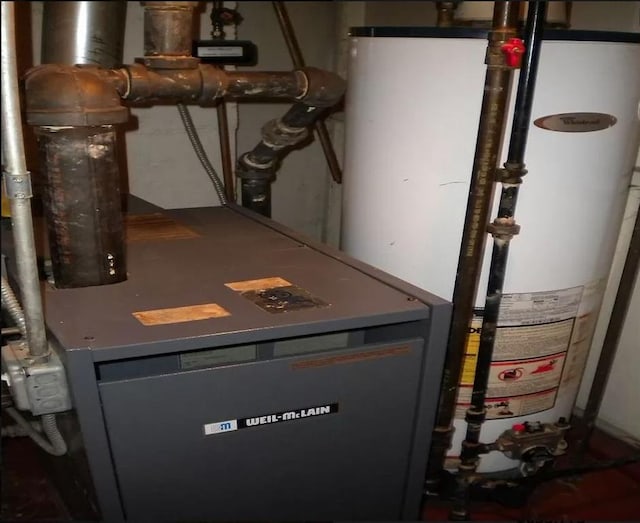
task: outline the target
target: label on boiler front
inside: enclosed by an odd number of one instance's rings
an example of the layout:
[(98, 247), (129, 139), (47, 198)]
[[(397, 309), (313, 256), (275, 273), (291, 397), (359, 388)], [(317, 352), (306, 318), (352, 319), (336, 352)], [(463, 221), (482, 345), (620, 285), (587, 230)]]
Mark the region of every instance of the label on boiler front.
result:
[(227, 420), (206, 424), (203, 426), (205, 436), (232, 432), (237, 430), (256, 427), (278, 423), (293, 421), (297, 421), (309, 418), (329, 415), (337, 413), (339, 410), (339, 403), (327, 404), (299, 409), (268, 414), (259, 416)]

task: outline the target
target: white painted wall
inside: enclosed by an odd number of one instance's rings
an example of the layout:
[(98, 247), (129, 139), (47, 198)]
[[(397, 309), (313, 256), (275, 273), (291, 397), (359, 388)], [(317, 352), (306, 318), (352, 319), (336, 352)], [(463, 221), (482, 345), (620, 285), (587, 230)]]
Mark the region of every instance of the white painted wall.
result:
[[(194, 207), (215, 205), (219, 203), (212, 184), (192, 149), (176, 107), (172, 105), (158, 105), (146, 108), (133, 108), (131, 112), (135, 120), (135, 128), (126, 133), (126, 141), (130, 192), (135, 195), (165, 208)], [(188, 106), (204, 147), (214, 167), (222, 178), (222, 169), (220, 159), (216, 109), (211, 107)], [(124, 46), (124, 63), (133, 63), (135, 58), (143, 55), (143, 8), (139, 2), (128, 2), (127, 19)], [(210, 38), (211, 26), (209, 15), (212, 3), (206, 2), (207, 12), (199, 12), (201, 38)], [(231, 104), (228, 108), (229, 127), (233, 131), (237, 125), (237, 113)]]
[[(625, 433), (640, 441), (640, 280), (635, 283), (632, 300), (617, 351), (599, 414), (598, 425), (605, 430)], [(640, 153), (639, 153), (627, 207), (601, 311), (576, 406), (579, 413), (586, 405), (591, 385), (606, 332), (626, 255), (633, 226), (640, 201)], [(640, 1), (628, 2), (581, 2), (574, 2), (571, 22), (574, 29), (610, 30), (619, 31), (640, 32)]]

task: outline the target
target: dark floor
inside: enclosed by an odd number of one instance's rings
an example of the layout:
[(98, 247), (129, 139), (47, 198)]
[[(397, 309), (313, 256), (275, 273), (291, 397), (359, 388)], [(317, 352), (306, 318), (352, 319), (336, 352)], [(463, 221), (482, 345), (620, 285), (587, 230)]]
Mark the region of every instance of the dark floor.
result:
[[(529, 500), (528, 506), (523, 509), (508, 509), (496, 504), (476, 504), (472, 506), (471, 520), (513, 521), (640, 521), (640, 463), (625, 467), (592, 473), (580, 477), (550, 482), (538, 488)], [(2, 504), (0, 519), (5, 522), (14, 521), (40, 521), (63, 522), (72, 520), (59, 494), (47, 478), (41, 457), (28, 438), (4, 438), (2, 442)], [(633, 451), (631, 447), (597, 430), (593, 437), (589, 459), (608, 460), (630, 455)], [(423, 521), (447, 521), (448, 505), (431, 502), (423, 512)]]

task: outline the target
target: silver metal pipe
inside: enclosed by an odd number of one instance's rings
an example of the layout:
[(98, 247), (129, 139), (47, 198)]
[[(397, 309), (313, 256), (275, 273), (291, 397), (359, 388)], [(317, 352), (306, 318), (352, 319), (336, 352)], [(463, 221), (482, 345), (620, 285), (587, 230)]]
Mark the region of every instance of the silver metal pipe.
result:
[(31, 209), (31, 199), (32, 195), (30, 174), (26, 167), (18, 86), (15, 31), (15, 7), (12, 1), (1, 1), (1, 85), (2, 143), (4, 163), (4, 181), (7, 195), (10, 201), (18, 280), (26, 324), (28, 345), (31, 355), (35, 357), (47, 356), (48, 350), (38, 272)]
[(93, 64), (108, 68), (113, 68), (123, 64), (123, 47), (127, 5), (127, 1), (117, 1), (45, 1), (43, 10), (41, 63), (72, 64)]

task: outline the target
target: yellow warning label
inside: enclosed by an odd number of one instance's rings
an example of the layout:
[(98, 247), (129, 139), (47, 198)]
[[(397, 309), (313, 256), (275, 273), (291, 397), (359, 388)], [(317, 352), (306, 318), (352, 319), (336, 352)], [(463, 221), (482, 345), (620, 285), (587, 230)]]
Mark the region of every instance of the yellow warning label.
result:
[(463, 364), (463, 367), (460, 385), (473, 385), (474, 381), (475, 373), (480, 342), (480, 336), (482, 324), (482, 318), (474, 315), (469, 331)]
[(268, 278), (264, 278), (260, 279), (226, 283), (225, 286), (237, 292), (257, 291), (281, 287), (291, 286), (292, 284), (283, 278), (277, 277), (272, 277)]
[(222, 307), (214, 303), (205, 304), (173, 308), (134, 312), (133, 315), (139, 322), (146, 326), (151, 326), (186, 322), (223, 317), (231, 315), (228, 311)]

